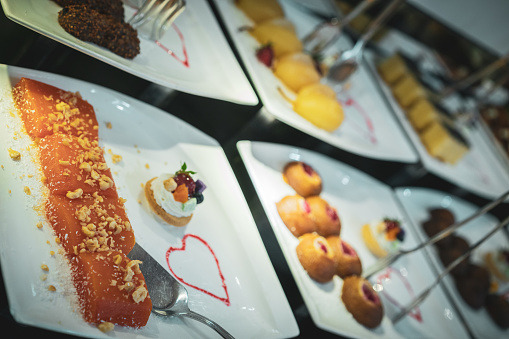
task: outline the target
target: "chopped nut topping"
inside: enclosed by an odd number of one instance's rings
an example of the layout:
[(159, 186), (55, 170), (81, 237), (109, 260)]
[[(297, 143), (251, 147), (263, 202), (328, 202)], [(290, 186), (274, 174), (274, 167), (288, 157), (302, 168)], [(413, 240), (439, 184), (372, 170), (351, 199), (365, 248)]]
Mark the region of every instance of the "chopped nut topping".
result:
[(41, 229), (43, 226), (42, 222), (38, 222), (36, 225), (37, 228)]
[(120, 255), (116, 255), (113, 259), (113, 262), (117, 265), (119, 265), (122, 261), (122, 257)]
[(61, 165), (65, 165), (66, 166), (70, 165), (70, 162), (69, 161), (59, 160), (59, 164)]
[(8, 149), (9, 155), (12, 158), (10, 159), (16, 160), (20, 160), (21, 156), (20, 152), (17, 151), (10, 148)]
[(171, 177), (163, 182), (164, 186), (166, 190), (166, 191), (171, 192), (175, 191), (177, 187), (177, 184), (173, 178), (174, 177)]
[(31, 195), (31, 191), (29, 187), (27, 186), (24, 187), (24, 191), (27, 195)]
[(67, 198), (72, 199), (76, 199), (81, 197), (83, 193), (83, 190), (80, 188), (79, 188), (74, 191), (68, 191), (66, 195)]
[(49, 267), (45, 264), (42, 264), (41, 267), (42, 270), (45, 271), (49, 271)]
[(103, 322), (96, 326), (101, 332), (105, 333), (109, 332), (113, 330), (115, 326), (113, 323), (109, 322)]
[(48, 287), (48, 291), (52, 291), (52, 292), (56, 291), (56, 287), (52, 285), (49, 285)]
[(148, 290), (143, 286), (138, 286), (134, 292), (132, 293), (132, 297), (135, 302), (136, 303), (143, 302), (148, 295)]

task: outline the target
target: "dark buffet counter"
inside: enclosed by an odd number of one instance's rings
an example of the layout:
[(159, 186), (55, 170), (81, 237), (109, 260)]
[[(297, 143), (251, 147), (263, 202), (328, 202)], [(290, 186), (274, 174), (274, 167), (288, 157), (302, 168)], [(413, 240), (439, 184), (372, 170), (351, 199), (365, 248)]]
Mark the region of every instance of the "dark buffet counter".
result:
[[(286, 261), (248, 173), (236, 147), (238, 141), (243, 140), (264, 141), (291, 145), (315, 151), (354, 167), (393, 187), (404, 186), (412, 186), (432, 188), (457, 196), (478, 206), (482, 206), (489, 201), (426, 171), (421, 162), (408, 164), (367, 158), (336, 148), (271, 117), (260, 110), (263, 105), (250, 106), (235, 104), (223, 101), (201, 97), (168, 89), (141, 79), (30, 30), (9, 20), (2, 12), (0, 16), (0, 63), (15, 66), (49, 72), (82, 80), (109, 88), (153, 105), (189, 123), (218, 141), (225, 153), (239, 183), (264, 244), (298, 324), (301, 338), (319, 337), (326, 338), (334, 338), (338, 336), (317, 327), (312, 320)], [(11, 316), (2, 277), (0, 281), (0, 321), (5, 332), (12, 338), (47, 336), (54, 338), (66, 338), (70, 336), (16, 323)], [(499, 219), (506, 217), (509, 204), (502, 204), (491, 213)], [(235, 47), (231, 44), (235, 54)]]

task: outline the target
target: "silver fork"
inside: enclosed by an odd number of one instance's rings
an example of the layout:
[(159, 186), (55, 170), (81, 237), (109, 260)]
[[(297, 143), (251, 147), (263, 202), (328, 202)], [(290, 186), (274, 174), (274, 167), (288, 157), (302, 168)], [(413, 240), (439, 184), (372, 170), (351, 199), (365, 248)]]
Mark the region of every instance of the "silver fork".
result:
[(423, 302), (433, 289), (435, 287), (440, 283), (443, 278), (447, 275), (459, 264), (468, 257), (473, 250), (474, 250), (495, 233), (507, 224), (509, 223), (509, 216), (508, 216), (494, 228), (482, 238), (469, 248), (469, 250), (455, 260), (446, 267), (432, 284), (418, 296), (411, 301), (402, 311), (394, 316), (391, 320), (393, 324), (395, 324), (408, 314), (412, 310)]
[(143, 4), (128, 22), (133, 28), (137, 29), (142, 36), (155, 41), (160, 39), (166, 30), (185, 9), (186, 5), (186, 0), (145, 0)]
[(142, 261), (140, 268), (144, 276), (153, 306), (152, 311), (157, 314), (165, 316), (181, 316), (196, 320), (208, 326), (214, 330), (224, 338), (231, 339), (235, 338), (218, 324), (210, 319), (204, 316), (190, 310), (188, 306), (188, 294), (186, 288), (180, 283), (163, 267), (149, 254), (139, 245), (136, 243), (134, 247), (127, 256), (132, 260), (138, 260)]
[(452, 234), (456, 230), (465, 224), (478, 217), (486, 213), (504, 201), (509, 195), (509, 191), (507, 191), (494, 201), (487, 204), (483, 207), (467, 218), (450, 226), (437, 234), (426, 241), (411, 249), (405, 250), (400, 250), (389, 255), (379, 260), (374, 264), (363, 271), (363, 277), (367, 279), (377, 272), (389, 266), (403, 256), (412, 253), (425, 247), (434, 244)]

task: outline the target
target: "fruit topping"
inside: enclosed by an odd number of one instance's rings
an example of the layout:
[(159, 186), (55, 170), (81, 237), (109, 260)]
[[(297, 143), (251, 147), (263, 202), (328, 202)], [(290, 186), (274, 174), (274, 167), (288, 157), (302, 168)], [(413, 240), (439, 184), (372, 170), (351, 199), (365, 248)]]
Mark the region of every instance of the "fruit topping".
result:
[(305, 163), (302, 163), (304, 171), (310, 176), (312, 176), (315, 172), (313, 168), (309, 165)]
[(319, 238), (315, 240), (315, 245), (318, 249), (322, 251), (326, 254), (328, 253), (327, 245), (322, 241), (321, 242), (320, 238)]
[(341, 241), (341, 243), (342, 249), (344, 254), (351, 256), (357, 256), (357, 254), (355, 250), (349, 245), (343, 241)]
[[(203, 191), (206, 189), (206, 185), (200, 180), (194, 180), (191, 175), (196, 174), (196, 172), (187, 170), (187, 164), (184, 162), (180, 169), (174, 175), (173, 179), (177, 185), (177, 189), (173, 193), (175, 200), (184, 203), (191, 198), (196, 198), (198, 204), (204, 201)], [(180, 188), (182, 186), (186, 188), (185, 192), (186, 194), (184, 198), (184, 190)], [(180, 189), (181, 190), (176, 197), (176, 192)]]
[(374, 290), (366, 283), (363, 283), (362, 286), (362, 291), (363, 293), (365, 298), (371, 302), (376, 304), (379, 303), (379, 298), (376, 294)]
[(309, 214), (311, 212), (311, 208), (309, 204), (306, 200), (303, 199), (302, 202), (304, 211)]
[(177, 186), (176, 190), (173, 192), (173, 196), (176, 202), (177, 201), (183, 203), (187, 202), (188, 198), (188, 190), (185, 184), (180, 184), (182, 185)]
[(386, 237), (389, 241), (393, 241), (396, 240), (403, 241), (405, 237), (405, 233), (401, 226), (400, 222), (398, 221), (399, 220), (386, 218), (385, 220), (384, 218), (385, 228)]
[(274, 52), (272, 47), (271, 44), (266, 44), (259, 48), (256, 52), (256, 56), (259, 61), (269, 68), (273, 66), (274, 58)]
[(328, 205), (326, 207), (326, 213), (329, 217), (331, 220), (336, 221), (339, 219), (337, 212), (335, 209)]
[(199, 179), (194, 183), (196, 184), (195, 189), (195, 193), (197, 194), (201, 194), (206, 189), (206, 185), (200, 180)]

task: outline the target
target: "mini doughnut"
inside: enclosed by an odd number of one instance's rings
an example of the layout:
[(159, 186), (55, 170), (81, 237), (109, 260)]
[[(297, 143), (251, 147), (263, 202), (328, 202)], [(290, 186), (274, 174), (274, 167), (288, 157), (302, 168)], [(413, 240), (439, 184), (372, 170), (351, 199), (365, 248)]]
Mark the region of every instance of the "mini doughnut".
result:
[(298, 258), (301, 264), (311, 278), (321, 283), (325, 283), (333, 279), (336, 269), (336, 264), (334, 258), (334, 254), (327, 241), (325, 238), (315, 233), (308, 233), (299, 237), (299, 243), (296, 248)]
[(334, 207), (330, 206), (328, 202), (319, 196), (311, 196), (306, 199), (311, 209), (311, 216), (314, 220), (316, 224), (316, 232), (325, 237), (332, 235), (339, 235), (341, 230), (341, 222), (336, 210)]
[(297, 161), (292, 161), (285, 165), (283, 172), (283, 178), (296, 192), (298, 194), (304, 197), (315, 195), (319, 195), (322, 190), (322, 180), (320, 176), (312, 167), (307, 164), (303, 162)]
[(359, 257), (355, 250), (351, 246), (351, 245), (344, 241), (337, 235), (329, 236), (326, 239), (333, 252), (335, 256), (336, 266), (336, 273), (339, 277), (343, 279), (351, 275), (361, 275), (362, 271), (362, 265)]
[(346, 308), (352, 315), (357, 322), (369, 328), (375, 328), (380, 325), (384, 315), (383, 305), (377, 293), (366, 279), (358, 276), (350, 276), (345, 278), (342, 290), (341, 298)]
[(277, 210), (282, 220), (286, 226), (294, 236), (298, 237), (306, 233), (310, 233), (316, 231), (316, 225), (314, 221), (311, 217), (311, 210), (309, 205), (304, 198), (298, 195), (293, 195), (291, 196), (285, 196), (283, 199), (276, 203)]

